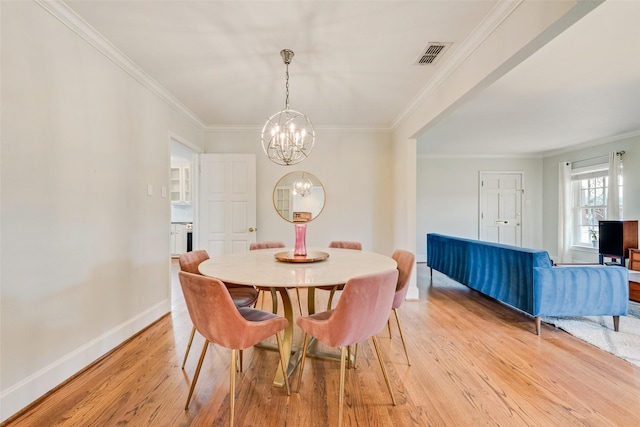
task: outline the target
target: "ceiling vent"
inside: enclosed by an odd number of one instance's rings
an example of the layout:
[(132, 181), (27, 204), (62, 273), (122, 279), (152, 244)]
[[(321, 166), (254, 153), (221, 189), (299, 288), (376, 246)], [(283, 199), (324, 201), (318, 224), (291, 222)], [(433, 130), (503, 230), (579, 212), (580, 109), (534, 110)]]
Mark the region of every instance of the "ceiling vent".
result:
[(416, 62), (417, 65), (432, 65), (436, 63), (443, 55), (446, 50), (450, 47), (452, 43), (448, 42), (447, 43), (437, 42), (429, 42), (425, 49), (423, 49)]

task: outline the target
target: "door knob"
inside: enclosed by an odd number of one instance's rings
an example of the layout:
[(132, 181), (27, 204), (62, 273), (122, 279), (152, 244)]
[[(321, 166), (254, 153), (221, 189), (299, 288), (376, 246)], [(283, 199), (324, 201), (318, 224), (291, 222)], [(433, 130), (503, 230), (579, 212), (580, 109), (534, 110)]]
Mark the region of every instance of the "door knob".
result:
[(254, 229), (253, 227), (250, 227), (248, 231), (251, 232), (257, 231), (257, 228)]

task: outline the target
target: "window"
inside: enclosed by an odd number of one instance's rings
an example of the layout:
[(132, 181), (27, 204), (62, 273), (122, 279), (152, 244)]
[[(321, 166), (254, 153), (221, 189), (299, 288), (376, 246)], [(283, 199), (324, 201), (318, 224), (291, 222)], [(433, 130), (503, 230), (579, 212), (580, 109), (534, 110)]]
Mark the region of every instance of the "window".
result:
[[(598, 220), (607, 220), (607, 203), (609, 195), (609, 165), (606, 163), (573, 169), (572, 176), (574, 207), (573, 211), (574, 215), (574, 244), (582, 246), (590, 246), (597, 247), (598, 235)], [(623, 182), (621, 173), (619, 180), (619, 201), (620, 219), (622, 216), (622, 188)]]

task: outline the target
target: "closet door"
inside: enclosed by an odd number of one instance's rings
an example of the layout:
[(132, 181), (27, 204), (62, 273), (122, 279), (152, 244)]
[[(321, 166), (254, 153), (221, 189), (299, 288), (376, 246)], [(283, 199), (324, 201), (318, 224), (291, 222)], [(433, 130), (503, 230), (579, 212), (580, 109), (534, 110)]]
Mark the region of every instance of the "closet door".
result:
[(255, 155), (247, 154), (200, 154), (199, 219), (198, 246), (208, 252), (210, 257), (226, 254), (247, 251), (251, 242), (256, 242), (256, 186)]
[(479, 240), (521, 246), (522, 242), (522, 191), (523, 172), (480, 172), (480, 216), (479, 223), (480, 235)]

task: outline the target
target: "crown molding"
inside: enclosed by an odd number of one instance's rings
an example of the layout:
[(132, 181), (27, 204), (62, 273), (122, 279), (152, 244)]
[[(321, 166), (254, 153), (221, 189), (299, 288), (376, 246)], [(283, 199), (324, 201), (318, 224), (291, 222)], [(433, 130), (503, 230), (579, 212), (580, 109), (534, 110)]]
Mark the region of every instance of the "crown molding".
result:
[(418, 154), (417, 157), (419, 159), (541, 159), (544, 157), (542, 155), (537, 153), (525, 154), (430, 154)]
[[(367, 132), (370, 133), (389, 133), (393, 130), (390, 128), (370, 127), (342, 126), (319, 125), (321, 126), (314, 126), (314, 130), (327, 132), (340, 133)], [(250, 125), (210, 125), (205, 127), (204, 131), (208, 133), (232, 133), (253, 132), (260, 133), (262, 129), (262, 126)]]
[(406, 117), (412, 113), (430, 97), (449, 77), (503, 22), (524, 0), (513, 1), (507, 0), (499, 0), (489, 13), (460, 46), (452, 52), (452, 56), (448, 60), (444, 62), (441, 68), (436, 72), (434, 76), (401, 112), (392, 123), (391, 128), (395, 129)]
[(618, 141), (631, 138), (640, 137), (640, 130), (634, 131), (612, 136), (597, 139), (581, 143), (563, 148), (559, 149), (546, 151), (541, 153), (544, 158), (551, 157), (571, 152), (578, 150), (585, 149)]
[(202, 130), (206, 128), (205, 123), (176, 98), (111, 43), (93, 27), (85, 21), (66, 4), (61, 0), (33, 0), (40, 6), (52, 15), (87, 42), (111, 61), (122, 69), (139, 82), (145, 87), (158, 96), (173, 108)]

